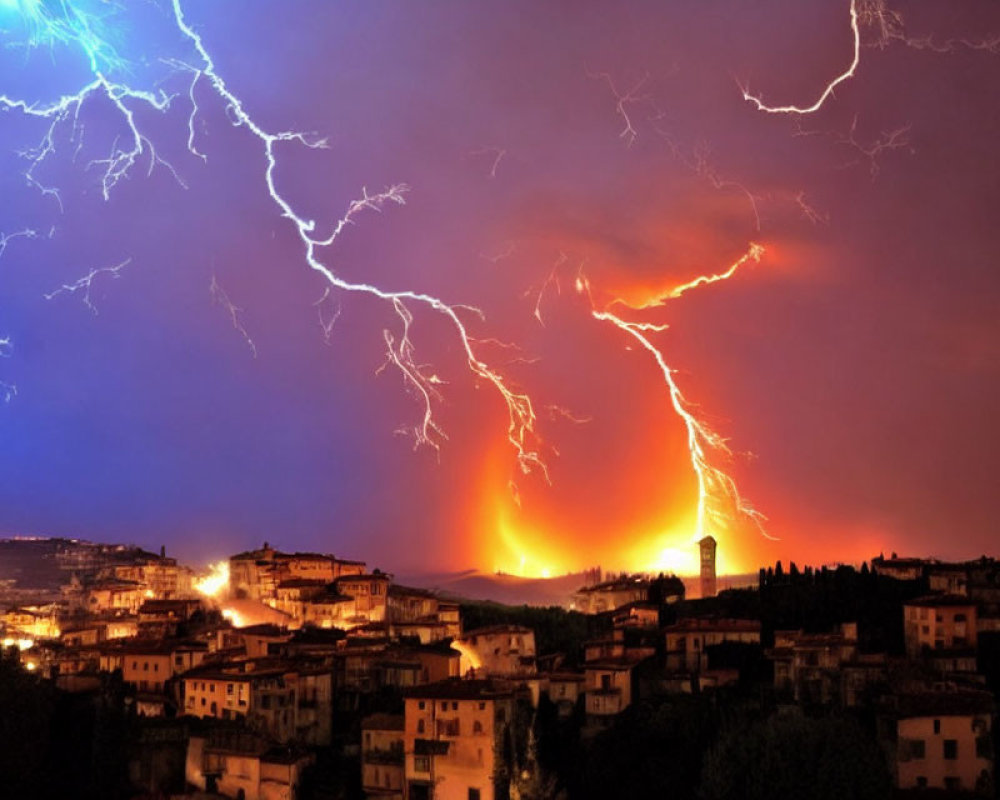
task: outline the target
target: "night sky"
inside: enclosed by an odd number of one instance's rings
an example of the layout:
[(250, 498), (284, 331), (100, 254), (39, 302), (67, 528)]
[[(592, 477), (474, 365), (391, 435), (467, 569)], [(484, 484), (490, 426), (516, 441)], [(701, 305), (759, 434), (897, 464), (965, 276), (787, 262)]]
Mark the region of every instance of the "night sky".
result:
[[(297, 213), (328, 232), (357, 198), (406, 184), (405, 202), (360, 211), (320, 259), (343, 280), (424, 293), (481, 309), (483, 318), (460, 309), (479, 358), (535, 403), (539, 449), (550, 474), (523, 473), (507, 437), (507, 410), (493, 386), (468, 371), (454, 324), (427, 305), (409, 302), (414, 362), (441, 380), (432, 410), (447, 439), (414, 448), (422, 401), (386, 357), (385, 330), (398, 343), (403, 321), (386, 300), (335, 290), (304, 261), (302, 240), (266, 191), (264, 149), (204, 78), (195, 84), (193, 118), (188, 65), (204, 68), (166, 1), (112, 5), (91, 0), (113, 53), (112, 79), (174, 96), (163, 114), (130, 99), (145, 151), (104, 200), (101, 162), (129, 134), (119, 109), (99, 93), (86, 99), (77, 118), (54, 127), (51, 153), (25, 178), (50, 123), (13, 109), (0, 112), (0, 233), (37, 232), (8, 240), (0, 259), (0, 402), (0, 502), (0, 534), (45, 534), (133, 542), (201, 562), (261, 544), (332, 552), (393, 570), (496, 569), (533, 574), (583, 568), (690, 568), (697, 492), (684, 429), (653, 358), (625, 333), (591, 316), (594, 307), (670, 329), (649, 333), (696, 413), (729, 441), (733, 455), (709, 454), (763, 515), (771, 542), (740, 516), (714, 527), (725, 571), (751, 570), (778, 557), (804, 563), (862, 560), (882, 551), (964, 558), (996, 551), (1000, 380), (1000, 102), (1000, 4), (987, 2), (869, 5), (889, 27), (862, 13), (860, 64), (814, 114), (764, 114), (743, 98), (742, 86), (770, 105), (811, 105), (852, 62), (850, 2), (690, 2), (331, 3), (324, 0), (188, 0), (181, 4), (221, 75), (259, 126), (325, 136), (325, 149), (279, 143), (274, 181)], [(0, 0), (0, 94), (42, 104), (78, 90), (94, 78), (80, 42), (48, 42), (22, 13), (29, 0)], [(731, 278), (641, 312), (629, 308), (701, 274), (722, 272), (753, 244), (766, 250)], [(53, 291), (128, 260), (125, 268), (96, 274), (89, 291)]]

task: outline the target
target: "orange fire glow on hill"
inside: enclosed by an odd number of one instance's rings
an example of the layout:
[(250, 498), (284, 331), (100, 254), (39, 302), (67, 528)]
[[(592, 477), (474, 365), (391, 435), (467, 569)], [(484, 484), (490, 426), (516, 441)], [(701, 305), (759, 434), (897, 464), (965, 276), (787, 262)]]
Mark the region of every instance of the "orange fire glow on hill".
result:
[(719, 542), (717, 569), (723, 573), (747, 569), (736, 541), (744, 537), (768, 538), (760, 524), (763, 517), (746, 502), (730, 474), (721, 467), (732, 455), (725, 439), (705, 423), (683, 392), (657, 338), (669, 327), (661, 322), (635, 321), (624, 314), (660, 308), (690, 292), (728, 280), (760, 261), (766, 248), (752, 241), (744, 252), (724, 266), (637, 298), (634, 293), (616, 297), (602, 308), (596, 305), (589, 281), (581, 273), (576, 276), (576, 290), (591, 303), (591, 317), (624, 335), (623, 346), (642, 355), (641, 374), (648, 387), (634, 403), (634, 417), (646, 417), (625, 443), (622, 424), (616, 429), (614, 445), (622, 449), (623, 466), (616, 471), (610, 457), (599, 451), (574, 455), (577, 463), (594, 465), (588, 472), (604, 473), (604, 483), (595, 485), (591, 475), (559, 501), (538, 494), (527, 507), (496, 491), (500, 483), (494, 465), (487, 468), (481, 527), (491, 532), (492, 551), (480, 555), (495, 570), (528, 577), (548, 577), (598, 565), (613, 570), (669, 572), (692, 575), (700, 570), (696, 542), (709, 533)]

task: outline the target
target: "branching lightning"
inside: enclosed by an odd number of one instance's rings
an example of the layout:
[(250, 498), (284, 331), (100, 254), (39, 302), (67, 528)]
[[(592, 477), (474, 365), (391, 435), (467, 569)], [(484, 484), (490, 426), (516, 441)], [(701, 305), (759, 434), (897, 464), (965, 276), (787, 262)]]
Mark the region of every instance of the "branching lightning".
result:
[[(331, 297), (331, 288), (328, 286), (324, 288), (323, 295), (313, 304), (317, 309), (317, 314), (320, 326), (323, 333), (324, 342), (329, 345), (332, 341), (333, 331), (335, 325), (340, 316), (341, 310), (341, 306)], [(332, 306), (333, 310), (324, 314), (324, 306)]]
[[(438, 378), (416, 364), (410, 332), (414, 319), (410, 305), (423, 306), (445, 317), (453, 325), (470, 372), (494, 388), (505, 404), (508, 416), (507, 435), (523, 473), (537, 469), (547, 476), (535, 430), (536, 413), (530, 396), (511, 387), (506, 378), (479, 357), (460, 313), (464, 308), (423, 292), (389, 290), (370, 284), (345, 281), (320, 260), (320, 251), (331, 246), (362, 210), (381, 211), (385, 204), (404, 204), (405, 185), (397, 185), (373, 196), (364, 191), (325, 235), (317, 233), (317, 221), (302, 216), (279, 188), (276, 173), (279, 164), (278, 147), (289, 143), (316, 149), (326, 146), (325, 140), (295, 131), (269, 131), (259, 124), (219, 72), (203, 37), (189, 23), (179, 0), (169, 0), (175, 25), (193, 50), (197, 63), (171, 61), (173, 68), (187, 70), (192, 76), (186, 90), (192, 106), (188, 119), (187, 150), (202, 161), (208, 156), (197, 148), (195, 124), (200, 109), (195, 95), (207, 86), (224, 105), (232, 126), (245, 130), (259, 142), (263, 150), (262, 179), (267, 192), (281, 216), (292, 224), (301, 244), (307, 265), (326, 280), (329, 288), (372, 296), (387, 302), (403, 324), (400, 333), (384, 331), (388, 362), (397, 367), (423, 407), (422, 419), (412, 430), (416, 444), (437, 448), (444, 436), (432, 413)], [(166, 93), (133, 88), (123, 81), (108, 77), (122, 67), (121, 59), (103, 36), (102, 17), (82, 12), (69, 0), (60, 1), (54, 14), (38, 0), (22, 0), (15, 5), (26, 27), (25, 45), (29, 47), (64, 44), (79, 46), (89, 59), (93, 79), (76, 93), (43, 105), (0, 94), (0, 108), (48, 122), (40, 144), (26, 153), (28, 182), (61, 203), (58, 191), (42, 183), (35, 173), (55, 149), (62, 126), (71, 125), (71, 141), (80, 135), (80, 108), (91, 98), (102, 94), (113, 104), (126, 126), (127, 136), (113, 143), (108, 156), (90, 164), (100, 168), (103, 198), (145, 157), (151, 170), (158, 164), (166, 166), (182, 186), (178, 172), (157, 154), (150, 139), (141, 132), (135, 109), (142, 107), (163, 113), (173, 98)], [(89, 296), (92, 280), (103, 272), (117, 273), (126, 264), (95, 271), (73, 284), (67, 284), (45, 296), (50, 299), (59, 293), (84, 291), (84, 302), (96, 313)]]
[(257, 351), (255, 343), (247, 331), (240, 318), (241, 309), (232, 302), (225, 291), (219, 283), (215, 274), (213, 273), (209, 289), (213, 304), (218, 304), (224, 309), (230, 320), (234, 329), (239, 332), (247, 345), (253, 358), (257, 358)]
[(645, 75), (628, 90), (623, 93), (618, 90), (611, 75), (606, 72), (593, 73), (588, 71), (587, 73), (590, 78), (597, 80), (603, 80), (607, 85), (616, 101), (615, 111), (622, 118), (624, 126), (618, 136), (625, 142), (626, 146), (631, 146), (639, 135), (634, 125), (628, 107), (647, 99), (638, 93), (649, 79), (649, 75)]
[(819, 110), (834, 93), (837, 87), (854, 76), (860, 63), (861, 45), (861, 38), (857, 5), (857, 0), (852, 0), (850, 8), (850, 24), (853, 37), (853, 55), (849, 66), (826, 85), (819, 96), (810, 106), (799, 106), (794, 104), (775, 106), (767, 105), (760, 96), (752, 94), (747, 86), (741, 86), (742, 93), (745, 100), (751, 103), (760, 111), (773, 114), (789, 114), (804, 115), (811, 114)]
[(37, 235), (36, 231), (29, 229), (26, 229), (9, 234), (0, 233), (0, 258), (2, 258), (10, 242), (18, 238), (35, 238)]
[(131, 264), (131, 258), (127, 258), (122, 262), (114, 266), (93, 269), (87, 274), (72, 283), (62, 285), (49, 293), (44, 294), (45, 300), (51, 300), (62, 293), (75, 294), (81, 291), (84, 305), (94, 314), (98, 315), (98, 308), (94, 305), (91, 295), (94, 280), (101, 275), (108, 275), (112, 278), (116, 279), (120, 277), (120, 272)]
[(1000, 54), (1000, 35), (994, 35), (983, 39), (951, 38), (944, 41), (935, 40), (932, 36), (914, 37), (906, 33), (902, 13), (889, 9), (886, 0), (851, 0), (849, 12), (853, 43), (853, 54), (848, 66), (825, 85), (818, 97), (811, 105), (801, 106), (793, 104), (772, 106), (765, 103), (761, 96), (751, 93), (746, 85), (740, 86), (744, 99), (752, 104), (759, 111), (772, 114), (807, 115), (817, 112), (832, 97), (839, 86), (854, 77), (860, 65), (862, 46), (861, 27), (874, 29), (876, 33), (874, 40), (867, 45), (883, 49), (896, 41), (910, 48), (941, 53), (951, 53), (958, 49), (963, 49)]
[[(668, 327), (664, 324), (628, 321), (608, 310), (592, 309), (593, 319), (611, 324), (628, 335), (654, 357), (668, 390), (672, 408), (685, 426), (691, 465), (697, 479), (698, 493), (695, 539), (716, 532), (736, 515), (751, 520), (765, 538), (774, 539), (764, 530), (765, 517), (742, 496), (733, 478), (710, 461), (709, 453), (715, 453), (730, 458), (733, 454), (725, 439), (696, 416), (677, 384), (674, 371), (667, 363), (662, 351), (653, 344), (649, 335), (665, 331)], [(758, 263), (765, 249), (756, 243), (751, 243), (747, 252), (727, 269), (718, 273), (707, 274), (671, 288), (653, 300), (640, 306), (628, 306), (638, 310), (662, 305), (666, 300), (678, 298), (691, 289), (730, 279), (742, 267), (751, 261)], [(582, 275), (577, 278), (577, 290), (590, 296), (590, 286)], [(627, 304), (617, 299), (614, 304)]]

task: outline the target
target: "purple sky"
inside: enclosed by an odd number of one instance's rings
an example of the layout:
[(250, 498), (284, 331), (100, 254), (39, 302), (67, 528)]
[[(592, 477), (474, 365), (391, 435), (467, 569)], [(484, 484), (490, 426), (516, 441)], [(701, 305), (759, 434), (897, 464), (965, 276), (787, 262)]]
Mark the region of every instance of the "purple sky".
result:
[[(652, 359), (619, 331), (594, 319), (574, 280), (586, 276), (599, 307), (618, 297), (640, 302), (653, 292), (725, 268), (757, 241), (767, 249), (760, 263), (655, 310), (621, 314), (671, 327), (654, 336), (685, 394), (737, 452), (732, 460), (715, 457), (766, 517), (776, 544), (740, 524), (720, 539), (732, 570), (779, 557), (811, 562), (861, 559), (882, 549), (959, 558), (995, 550), (1000, 358), (1000, 160), (1000, 52), (973, 46), (1000, 32), (1000, 8), (993, 2), (904, 5), (902, 37), (880, 42), (877, 26), (863, 23), (860, 66), (816, 114), (763, 114), (742, 99), (741, 84), (773, 104), (810, 104), (849, 63), (854, 49), (848, 3), (506, 3), (346, 4), (190, 1), (188, 13), (226, 80), (261, 125), (325, 135), (326, 150), (280, 145), (276, 180), (299, 214), (331, 226), (363, 192), (406, 183), (406, 204), (362, 213), (322, 258), (339, 277), (480, 307), (486, 320), (464, 315), (473, 336), (518, 344), (520, 353), (485, 342), (476, 352), (534, 400), (552, 483), (519, 472), (499, 396), (465, 368), (453, 326), (433, 310), (413, 305), (415, 359), (444, 380), (434, 411), (447, 436), (438, 453), (396, 432), (419, 422), (423, 408), (393, 367), (376, 374), (385, 357), (384, 329), (399, 337), (400, 319), (385, 301), (335, 292), (318, 308), (326, 284), (303, 260), (301, 242), (266, 192), (261, 143), (231, 121), (205, 82), (197, 88), (196, 143), (206, 162), (187, 151), (190, 74), (168, 69), (160, 59), (195, 57), (178, 35), (168, 7), (143, 19), (111, 19), (134, 85), (178, 93), (165, 115), (139, 109), (139, 127), (184, 183), (144, 159), (103, 201), (98, 165), (125, 128), (109, 101), (94, 97), (81, 108), (81, 150), (65, 125), (37, 175), (61, 192), (63, 208), (26, 183), (24, 151), (40, 141), (46, 125), (13, 111), (0, 114), (0, 233), (35, 229), (40, 237), (11, 239), (0, 258), (0, 335), (14, 342), (0, 361), (0, 380), (18, 391), (0, 410), (0, 533), (70, 535), (159, 546), (198, 561), (269, 541), (284, 547), (330, 551), (398, 570), (474, 567), (518, 570), (653, 566), (647, 554), (671, 547), (688, 552), (696, 488), (680, 423)], [(79, 87), (87, 77), (64, 49), (5, 49), (0, 57), (0, 93), (44, 100)], [(44, 294), (129, 258), (127, 268), (95, 277), (88, 309), (81, 293)], [(236, 307), (257, 356), (208, 290), (214, 275)], [(17, 42), (17, 23), (0, 14), (0, 40)], [(340, 314), (325, 341), (318, 315)], [(520, 507), (507, 487), (516, 477)]]

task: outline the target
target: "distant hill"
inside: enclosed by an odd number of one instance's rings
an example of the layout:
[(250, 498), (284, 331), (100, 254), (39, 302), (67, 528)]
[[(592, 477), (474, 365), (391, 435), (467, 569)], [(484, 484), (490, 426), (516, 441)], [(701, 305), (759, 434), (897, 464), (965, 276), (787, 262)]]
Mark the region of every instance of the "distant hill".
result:
[[(485, 573), (474, 570), (440, 573), (396, 574), (394, 579), (397, 583), (436, 591), (443, 595), (466, 600), (487, 600), (508, 605), (557, 606), (568, 607), (575, 591), (585, 584), (585, 573), (576, 573), (550, 578), (527, 578), (504, 574)], [(757, 574), (718, 576), (718, 589), (740, 588), (757, 585)], [(700, 591), (698, 576), (682, 576), (688, 598), (698, 598)]]

